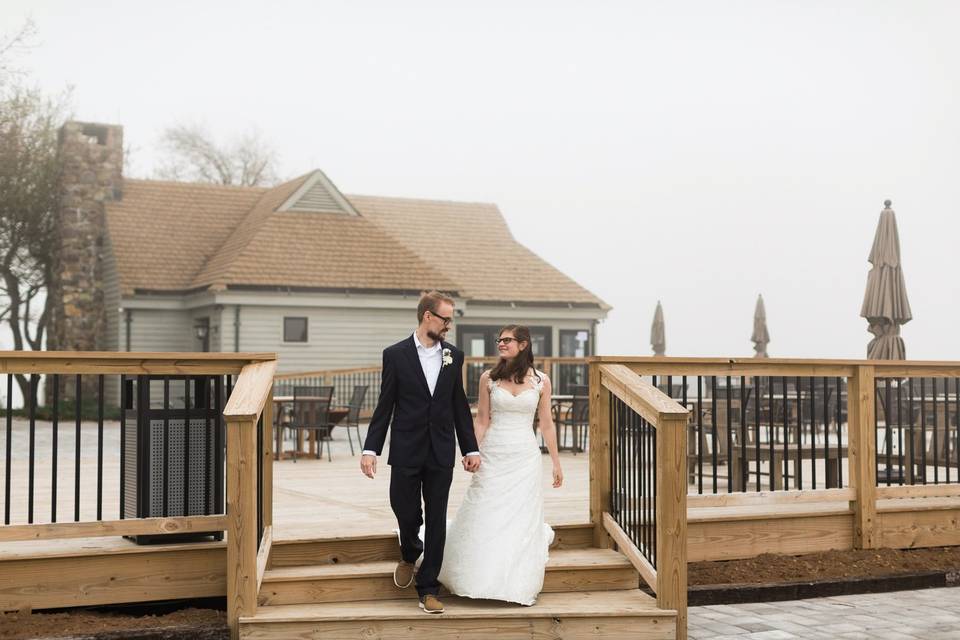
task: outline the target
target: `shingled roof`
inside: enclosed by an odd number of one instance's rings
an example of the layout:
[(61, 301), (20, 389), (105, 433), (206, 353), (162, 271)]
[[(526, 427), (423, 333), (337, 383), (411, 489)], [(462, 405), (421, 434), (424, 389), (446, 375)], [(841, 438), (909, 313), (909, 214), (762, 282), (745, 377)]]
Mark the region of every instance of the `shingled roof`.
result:
[[(607, 307), (602, 301), (514, 240), (497, 206), (490, 204), (344, 195), (318, 170), (269, 189), (126, 179), (122, 200), (106, 204), (108, 225), (123, 294), (255, 288), (416, 292), (437, 287), (475, 301), (552, 303)], [(523, 278), (504, 278), (503, 273), (523, 274)]]

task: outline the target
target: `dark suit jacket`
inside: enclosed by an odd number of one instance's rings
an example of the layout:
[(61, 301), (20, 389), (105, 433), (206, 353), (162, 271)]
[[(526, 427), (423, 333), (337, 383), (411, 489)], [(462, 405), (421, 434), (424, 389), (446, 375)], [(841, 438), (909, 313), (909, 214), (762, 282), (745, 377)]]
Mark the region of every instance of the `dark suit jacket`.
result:
[(462, 371), (464, 360), (464, 353), (445, 341), (441, 348), (450, 350), (453, 363), (442, 366), (432, 397), (422, 368), (412, 334), (407, 339), (384, 349), (380, 397), (370, 422), (364, 448), (381, 454), (389, 424), (391, 433), (389, 464), (404, 467), (438, 466), (451, 469), (455, 464), (455, 432), (462, 454), (478, 450), (470, 408), (463, 388)]

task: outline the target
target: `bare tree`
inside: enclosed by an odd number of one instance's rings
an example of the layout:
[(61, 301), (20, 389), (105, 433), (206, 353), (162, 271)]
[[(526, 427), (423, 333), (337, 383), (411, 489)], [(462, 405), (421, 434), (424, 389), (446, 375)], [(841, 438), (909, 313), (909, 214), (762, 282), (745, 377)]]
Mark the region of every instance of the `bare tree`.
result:
[[(57, 131), (65, 116), (68, 94), (56, 99), (47, 98), (37, 90), (18, 88), (6, 89), (0, 96), (0, 322), (4, 322), (10, 327), (14, 349), (42, 350), (53, 301), (47, 294), (52, 275), (56, 245), (56, 228), (59, 199), (59, 180), (60, 166), (57, 150)], [(18, 375), (17, 380), (24, 397), (28, 399), (29, 383), (25, 376)]]
[(166, 128), (161, 137), (161, 145), (164, 157), (157, 175), (164, 179), (214, 183), (227, 185), (258, 186), (274, 184), (277, 180), (275, 169), (277, 161), (275, 152), (258, 131), (251, 131), (227, 145), (217, 144), (206, 130), (198, 125), (181, 125)]
[(28, 18), (18, 30), (8, 34), (0, 34), (0, 89), (10, 83), (11, 79), (21, 72), (14, 66), (13, 59), (18, 51), (27, 47), (36, 33), (35, 23)]

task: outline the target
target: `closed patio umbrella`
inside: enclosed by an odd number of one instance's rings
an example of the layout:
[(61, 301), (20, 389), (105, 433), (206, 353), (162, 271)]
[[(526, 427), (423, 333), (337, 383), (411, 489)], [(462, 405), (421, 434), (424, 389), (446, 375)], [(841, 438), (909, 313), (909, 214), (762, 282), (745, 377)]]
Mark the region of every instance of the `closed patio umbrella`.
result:
[(651, 329), (651, 333), (650, 342), (655, 356), (661, 356), (665, 355), (666, 344), (665, 335), (665, 327), (662, 307), (660, 301), (658, 301)]
[(755, 358), (768, 358), (767, 345), (770, 340), (766, 322), (766, 315), (762, 295), (758, 295), (754, 316), (753, 331), (751, 339), (754, 342)]
[(872, 248), (868, 260), (872, 265), (868, 275), (866, 290), (860, 315), (868, 320), (868, 331), (874, 335), (867, 348), (867, 359), (902, 360), (906, 358), (904, 341), (900, 336), (900, 326), (913, 319), (908, 300), (901, 266), (899, 238), (895, 215), (890, 200), (885, 200)]

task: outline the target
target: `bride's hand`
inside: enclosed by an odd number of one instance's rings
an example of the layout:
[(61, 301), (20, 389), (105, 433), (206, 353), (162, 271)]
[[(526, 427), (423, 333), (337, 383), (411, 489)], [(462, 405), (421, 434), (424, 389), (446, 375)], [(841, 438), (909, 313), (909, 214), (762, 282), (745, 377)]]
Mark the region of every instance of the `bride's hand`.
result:
[(554, 464), (553, 469), (553, 487), (558, 488), (562, 485), (563, 481), (563, 473), (561, 468), (559, 464)]

